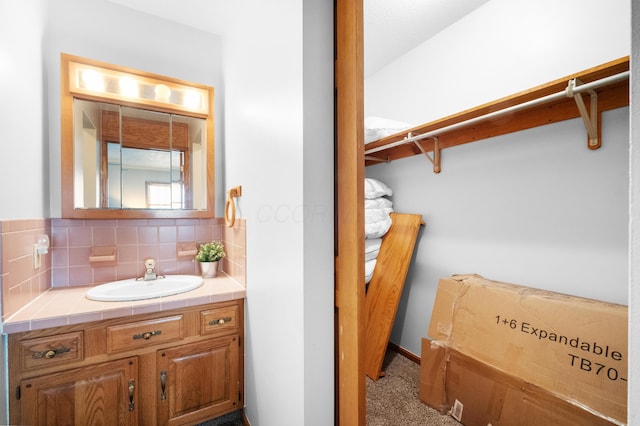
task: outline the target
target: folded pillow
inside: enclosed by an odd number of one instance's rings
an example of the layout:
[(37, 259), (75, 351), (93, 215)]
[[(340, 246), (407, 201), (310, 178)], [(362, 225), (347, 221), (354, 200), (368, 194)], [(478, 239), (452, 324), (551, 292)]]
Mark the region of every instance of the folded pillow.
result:
[(377, 260), (378, 259), (371, 259), (373, 260), (366, 261), (365, 264), (365, 283), (369, 283), (371, 281), (374, 271)]
[(381, 238), (387, 233), (391, 226), (392, 222), (389, 217), (389, 220), (370, 223), (365, 223), (365, 238), (368, 239)]
[(366, 199), (365, 198), (364, 205), (365, 209), (374, 209), (379, 208), (388, 209), (392, 209), (393, 203), (390, 199), (382, 197), (378, 197), (380, 198)]
[(380, 208), (370, 209), (364, 209), (364, 223), (367, 224), (379, 222), (385, 221), (384, 222), (390, 221), (390, 213), (391, 213), (390, 209)]
[(364, 123), (365, 131), (365, 144), (394, 134), (415, 126), (408, 123), (374, 116), (365, 117)]
[(382, 239), (380, 238), (376, 238), (372, 239), (365, 239), (365, 261), (376, 259), (379, 253), (381, 245)]
[(387, 185), (380, 181), (376, 179), (370, 178), (364, 178), (364, 193), (365, 199), (373, 199), (378, 198), (384, 196), (392, 196), (392, 191)]

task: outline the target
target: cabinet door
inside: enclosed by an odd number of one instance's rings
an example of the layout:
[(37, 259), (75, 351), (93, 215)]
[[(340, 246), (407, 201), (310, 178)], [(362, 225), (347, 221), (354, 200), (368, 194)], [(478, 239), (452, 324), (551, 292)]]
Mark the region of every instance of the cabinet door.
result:
[(137, 357), (124, 359), (91, 366), (54, 373), (22, 381), (20, 385), (21, 393), (21, 424), (34, 425), (137, 425)]
[(157, 355), (158, 375), (158, 414), (159, 424), (175, 425), (200, 422), (239, 409), (240, 396), (238, 387), (239, 343), (237, 334), (230, 336), (159, 351)]

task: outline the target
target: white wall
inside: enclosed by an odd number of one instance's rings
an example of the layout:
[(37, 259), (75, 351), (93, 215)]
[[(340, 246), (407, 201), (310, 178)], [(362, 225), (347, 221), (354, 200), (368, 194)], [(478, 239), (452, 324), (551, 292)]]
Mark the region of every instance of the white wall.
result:
[(333, 424), (334, 414), (334, 275), (334, 121), (334, 86), (333, 1), (306, 0), (303, 9), (303, 101), (304, 143), (302, 176), (303, 182), (303, 200), (305, 215), (303, 228), (304, 236), (304, 274), (303, 318), (304, 358), (304, 408), (303, 425), (320, 426)]
[[(222, 152), (224, 120), (222, 115), (224, 100), (224, 84), (222, 75), (221, 52), (222, 48), (220, 36), (161, 19), (104, 0), (50, 0), (48, 26), (45, 41), (45, 61), (48, 120), (49, 155), (51, 206), (51, 217), (61, 217), (60, 169), (60, 53), (67, 53), (206, 85), (214, 86), (214, 100), (216, 153)], [(216, 213), (221, 217), (224, 206), (223, 155), (216, 155)]]
[[(422, 231), (390, 340), (419, 355), (421, 338), (425, 336), (439, 278), (458, 273), (477, 273), (491, 279), (619, 303), (628, 304), (628, 107), (603, 114), (603, 147), (594, 153), (587, 149), (584, 125), (577, 119), (444, 150), (442, 154), (442, 173), (434, 175), (428, 160), (421, 155), (367, 168), (367, 176), (381, 179), (394, 189), (393, 202), (397, 211), (422, 214), (428, 226)], [(492, 0), (365, 82), (366, 113), (416, 123), (427, 122), (630, 54), (629, 1), (528, 1)]]
[(333, 425), (333, 87), (332, 2), (288, 0), (272, 2), (253, 0), (245, 3), (239, 12), (243, 25), (233, 28), (224, 41), (226, 141), (226, 180), (230, 186), (242, 184), (243, 194), (238, 201), (239, 214), (247, 220), (246, 383), (247, 415), (252, 425)]
[(9, 0), (0, 0), (0, 115), (2, 119), (2, 142), (0, 146), (0, 182), (16, 182), (14, 185), (0, 185), (0, 220), (47, 217), (48, 213), (48, 174), (46, 134), (46, 110), (43, 97), (43, 69), (42, 64), (44, 23), (46, 12), (46, 2), (39, 0), (33, 0), (26, 2), (13, 2)]

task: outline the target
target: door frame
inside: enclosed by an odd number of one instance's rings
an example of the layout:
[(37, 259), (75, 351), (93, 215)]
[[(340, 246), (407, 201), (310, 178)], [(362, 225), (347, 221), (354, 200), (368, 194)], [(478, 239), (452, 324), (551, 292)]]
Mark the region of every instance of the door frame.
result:
[(335, 66), (336, 152), (335, 164), (336, 182), (335, 238), (336, 244), (335, 280), (336, 330), (336, 424), (341, 426), (366, 425), (366, 393), (364, 363), (364, 341), (366, 320), (365, 309), (364, 255), (364, 89), (363, 54), (364, 50), (363, 31), (363, 0), (335, 0), (335, 47), (336, 55)]

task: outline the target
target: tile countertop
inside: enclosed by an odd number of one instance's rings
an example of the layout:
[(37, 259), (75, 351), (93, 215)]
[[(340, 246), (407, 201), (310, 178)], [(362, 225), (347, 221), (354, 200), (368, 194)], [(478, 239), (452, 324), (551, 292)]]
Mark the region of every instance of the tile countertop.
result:
[(50, 289), (35, 299), (9, 318), (3, 324), (3, 333), (7, 334), (101, 320), (162, 311), (245, 298), (246, 288), (227, 275), (219, 275), (215, 278), (205, 278), (203, 285), (196, 289), (180, 294), (158, 298), (123, 302), (109, 302), (88, 300), (85, 295), (90, 286), (55, 288)]

